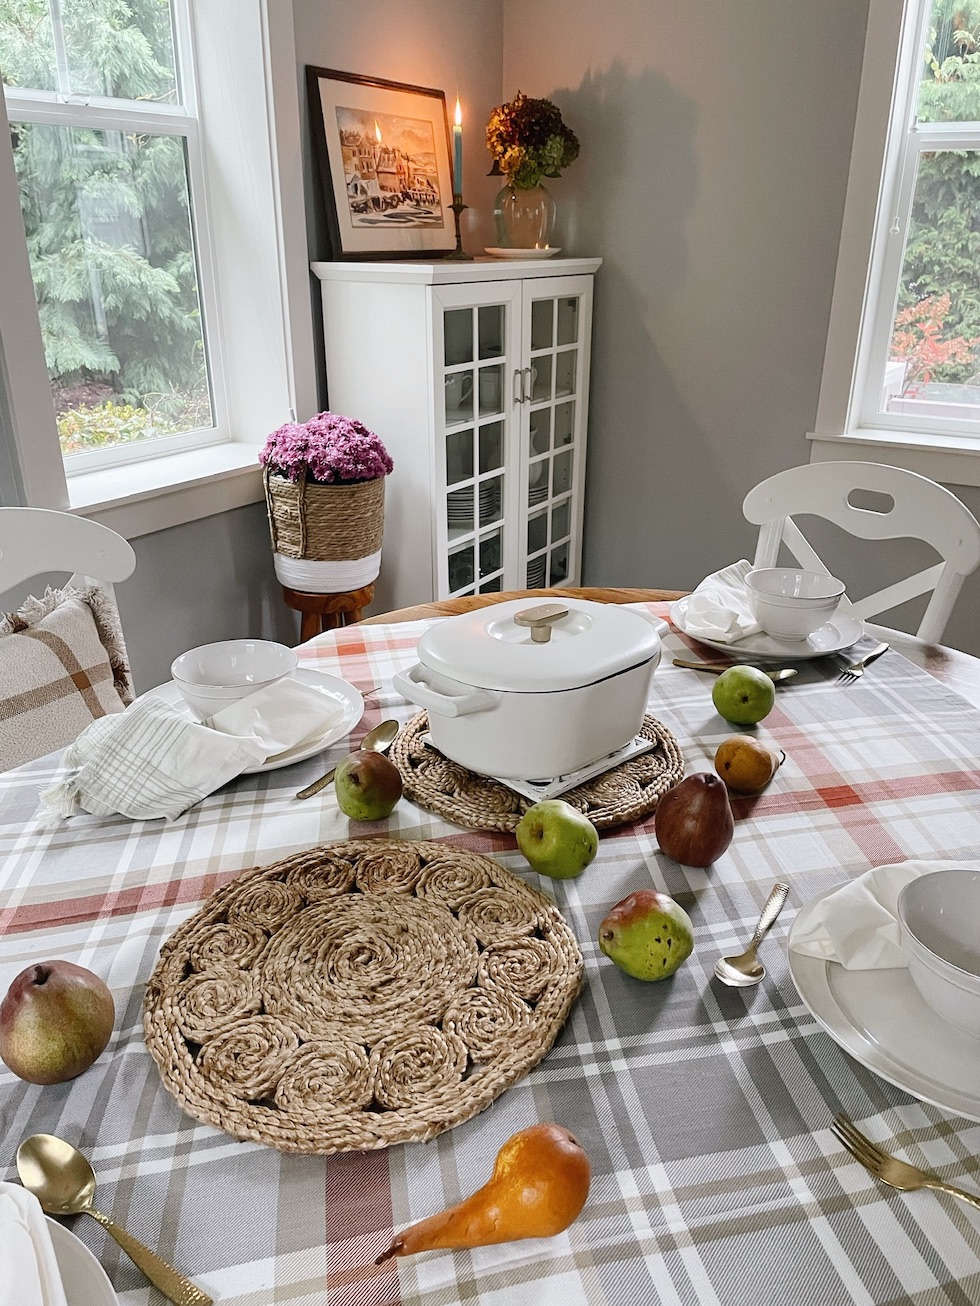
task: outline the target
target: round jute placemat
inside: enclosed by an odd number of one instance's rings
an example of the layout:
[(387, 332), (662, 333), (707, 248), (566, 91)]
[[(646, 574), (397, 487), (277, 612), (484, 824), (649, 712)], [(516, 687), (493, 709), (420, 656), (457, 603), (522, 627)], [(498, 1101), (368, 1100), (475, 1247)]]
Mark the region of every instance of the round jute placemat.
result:
[[(428, 731), (428, 716), (424, 710), (412, 718), (396, 737), (389, 754), (402, 776), (404, 793), (416, 804), (468, 829), (512, 832), (532, 802), (496, 780), (477, 774), (450, 760), (423, 740)], [(646, 716), (639, 734), (657, 743), (655, 749), (626, 761), (561, 795), (562, 799), (583, 812), (597, 828), (612, 828), (644, 817), (654, 811), (661, 796), (684, 776), (684, 761), (679, 745), (669, 730), (652, 716)]]
[(234, 1136), (293, 1153), (324, 1154), (430, 1139), (478, 1113), (546, 1056), (581, 987), (584, 963), (576, 939), (556, 907), (546, 897), (488, 858), (432, 842), (364, 840), (319, 847), (244, 873), (211, 896), (165, 943), (145, 995), (144, 1036), (167, 1089), (185, 1112)]

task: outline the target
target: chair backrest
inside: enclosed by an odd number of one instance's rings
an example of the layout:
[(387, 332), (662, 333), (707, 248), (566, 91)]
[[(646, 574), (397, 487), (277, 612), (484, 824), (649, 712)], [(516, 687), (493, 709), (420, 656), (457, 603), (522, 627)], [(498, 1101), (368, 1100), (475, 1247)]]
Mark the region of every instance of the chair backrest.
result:
[(129, 542), (106, 526), (73, 514), (54, 510), (14, 507), (2, 507), (0, 511), (0, 592), (4, 592), (36, 576), (49, 572), (69, 571), (78, 584), (96, 582), (112, 596), (112, 584), (127, 579), (136, 567), (136, 556)]
[[(753, 488), (743, 500), (743, 513), (748, 521), (761, 527), (754, 562), (755, 567), (775, 566), (782, 542), (804, 569), (829, 572), (791, 517), (807, 513), (832, 522), (853, 536), (870, 540), (909, 538), (923, 540), (937, 551), (943, 561), (851, 604), (853, 612), (860, 619), (871, 617), (932, 590), (932, 595), (916, 634), (934, 643), (940, 639), (965, 577), (980, 565), (980, 523), (953, 493), (923, 476), (899, 468), (864, 462), (827, 462), (798, 466), (774, 475)], [(858, 490), (888, 497), (892, 505), (880, 511), (854, 505), (849, 499)]]

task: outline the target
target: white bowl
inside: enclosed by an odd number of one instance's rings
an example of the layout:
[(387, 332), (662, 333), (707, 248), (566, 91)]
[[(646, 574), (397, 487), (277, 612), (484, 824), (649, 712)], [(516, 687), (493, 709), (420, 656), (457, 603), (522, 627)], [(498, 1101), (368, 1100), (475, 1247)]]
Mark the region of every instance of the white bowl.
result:
[(184, 699), (193, 710), (206, 717), (253, 693), (289, 675), (297, 667), (298, 657), (295, 651), (281, 644), (263, 640), (236, 639), (209, 644), (192, 649), (179, 656), (171, 665), (171, 674)]
[(750, 571), (744, 580), (753, 614), (765, 633), (775, 638), (793, 641), (802, 641), (828, 621), (836, 611), (845, 590), (844, 583), (825, 574), (797, 569), (775, 567)]
[(910, 975), (923, 1000), (938, 1015), (966, 1033), (980, 1038), (980, 871), (968, 869), (952, 869), (933, 872), (916, 878), (903, 888), (898, 897), (898, 914)]

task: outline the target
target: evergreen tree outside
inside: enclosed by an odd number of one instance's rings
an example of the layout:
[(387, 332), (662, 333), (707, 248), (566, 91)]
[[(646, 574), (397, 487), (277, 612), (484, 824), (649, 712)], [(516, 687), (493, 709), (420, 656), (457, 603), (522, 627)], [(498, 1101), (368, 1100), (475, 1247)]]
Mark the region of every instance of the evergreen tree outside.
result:
[[(12, 120), (11, 131), (28, 246), (47, 361), (64, 452), (207, 427), (212, 419), (190, 214), (185, 143), (182, 136)], [(104, 96), (150, 103), (177, 103), (177, 82), (169, 0), (60, 0), (67, 63), (59, 77), (54, 29), (47, 0), (0, 0), (0, 71), (7, 87)]]

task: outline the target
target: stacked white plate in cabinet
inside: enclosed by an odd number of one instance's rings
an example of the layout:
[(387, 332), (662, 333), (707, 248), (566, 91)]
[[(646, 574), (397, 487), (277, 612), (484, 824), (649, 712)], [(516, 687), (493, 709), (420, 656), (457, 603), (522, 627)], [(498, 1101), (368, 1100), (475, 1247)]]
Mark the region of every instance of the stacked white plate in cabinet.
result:
[[(473, 499), (469, 497), (465, 499), (447, 499), (447, 523), (451, 526), (462, 527), (468, 529), (473, 526)], [(499, 488), (497, 484), (488, 482), (480, 485), (478, 498), (480, 518), (486, 520), (499, 510)]]

